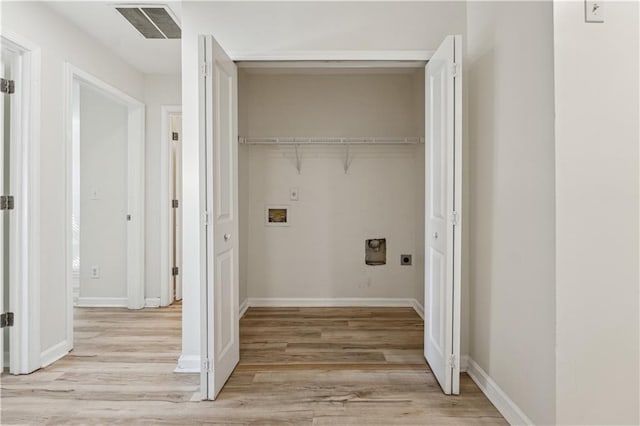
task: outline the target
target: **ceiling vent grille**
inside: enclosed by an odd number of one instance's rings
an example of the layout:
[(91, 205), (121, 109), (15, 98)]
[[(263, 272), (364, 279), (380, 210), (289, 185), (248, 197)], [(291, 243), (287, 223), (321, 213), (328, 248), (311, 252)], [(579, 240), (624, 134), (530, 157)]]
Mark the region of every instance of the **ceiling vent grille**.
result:
[(181, 39), (181, 29), (166, 6), (147, 6), (143, 7), (129, 6), (117, 6), (116, 10), (147, 39)]

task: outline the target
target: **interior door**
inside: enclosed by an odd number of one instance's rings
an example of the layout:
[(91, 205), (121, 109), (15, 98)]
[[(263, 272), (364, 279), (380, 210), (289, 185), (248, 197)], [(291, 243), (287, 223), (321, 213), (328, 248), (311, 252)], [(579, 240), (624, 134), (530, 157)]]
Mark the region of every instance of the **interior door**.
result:
[(425, 73), (426, 103), (426, 183), (426, 244), (424, 355), (445, 394), (459, 394), (460, 324), (461, 232), (460, 220), (461, 214), (461, 163), (462, 93), (461, 89), (462, 41), (461, 36), (448, 36), (428, 62)]
[(239, 342), (238, 293), (239, 289), (238, 272), (238, 242), (237, 148), (237, 67), (212, 36), (200, 36), (201, 89), (200, 110), (201, 134), (201, 169), (204, 175), (200, 182), (204, 187), (200, 198), (204, 200), (203, 229), (205, 243), (203, 265), (205, 266), (202, 295), (204, 299), (202, 349), (203, 365), (201, 379), (203, 399), (215, 399), (239, 361)]

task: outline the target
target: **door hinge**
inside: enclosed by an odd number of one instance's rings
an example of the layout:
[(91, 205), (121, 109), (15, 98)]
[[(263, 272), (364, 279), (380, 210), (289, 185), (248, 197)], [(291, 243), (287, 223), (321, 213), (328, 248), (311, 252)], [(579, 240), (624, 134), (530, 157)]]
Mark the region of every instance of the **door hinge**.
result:
[(172, 276), (178, 276), (179, 274), (179, 267), (175, 266), (177, 267), (172, 267)]
[(453, 211), (450, 215), (450, 219), (453, 226), (458, 226), (459, 223), (458, 218), (458, 213), (457, 211)]
[(453, 354), (451, 354), (448, 361), (449, 368), (454, 369), (456, 368), (457, 364), (457, 360), (455, 355)]
[(460, 65), (456, 63), (454, 63), (451, 69), (452, 77), (458, 77), (460, 73)]
[(178, 141), (179, 139), (179, 133), (177, 132), (172, 132), (172, 140), (174, 141)]
[(9, 195), (5, 195), (7, 196), (0, 196), (0, 210), (13, 210), (14, 208), (14, 197)]
[(205, 62), (200, 65), (200, 73), (201, 77), (210, 77), (211, 73), (211, 63), (209, 62)]
[(0, 91), (5, 94), (13, 94), (15, 91), (15, 81), (2, 78), (0, 80)]
[(0, 328), (11, 327), (14, 325), (14, 313), (10, 312), (5, 312), (7, 313), (2, 313), (0, 316)]
[(211, 371), (211, 361), (207, 359), (205, 359), (204, 361), (203, 359), (202, 366), (203, 370), (207, 372)]
[(179, 208), (179, 200), (175, 199), (173, 199), (171, 203), (171, 207), (174, 208)]

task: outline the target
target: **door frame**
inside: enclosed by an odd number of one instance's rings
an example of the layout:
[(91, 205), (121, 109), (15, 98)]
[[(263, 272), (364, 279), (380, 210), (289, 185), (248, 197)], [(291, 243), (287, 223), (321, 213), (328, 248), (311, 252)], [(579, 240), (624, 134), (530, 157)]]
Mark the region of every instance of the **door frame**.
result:
[[(308, 61), (352, 61), (359, 62), (366, 61), (379, 66), (384, 63), (396, 61), (429, 61), (436, 51), (353, 51), (346, 53), (342, 51), (315, 52), (311, 54), (303, 51), (285, 52), (279, 54), (256, 52), (239, 52), (229, 51), (228, 56), (242, 69), (242, 62), (252, 62), (251, 66), (257, 66), (261, 63), (272, 62), (299, 62), (300, 67), (311, 66)], [(207, 312), (207, 295), (203, 290), (206, 286), (206, 234), (204, 230), (204, 215), (198, 218), (200, 224), (198, 231), (200, 242), (198, 250), (199, 254), (199, 267), (197, 272), (200, 295), (199, 305), (201, 312), (199, 324), (201, 329), (200, 335), (208, 338), (205, 312)], [(199, 140), (198, 155), (200, 172), (206, 167), (204, 156), (204, 129), (206, 118), (202, 113), (205, 100), (203, 95), (202, 58), (198, 57), (198, 65), (201, 77), (198, 86), (198, 108), (200, 112), (198, 130)], [(462, 172), (463, 134), (456, 141), (456, 148), (460, 154), (459, 161), (456, 165), (456, 173), (460, 180), (461, 190), (456, 196), (457, 201), (462, 202), (465, 189), (464, 178)], [(461, 304), (462, 280), (463, 271), (456, 279), (458, 292), (455, 298), (454, 309), (461, 321), (459, 334), (463, 333), (464, 324), (461, 317)], [(203, 215), (206, 210), (205, 202), (206, 198), (202, 176), (199, 179), (199, 190), (197, 197), (199, 215)], [(461, 271), (464, 264), (462, 260), (462, 243), (464, 239), (463, 232), (459, 232), (456, 236), (456, 263), (460, 265)], [(206, 360), (200, 359), (200, 372), (211, 367)], [(199, 342), (201, 346), (209, 344), (206, 340)], [(457, 360), (459, 370), (463, 360)], [(455, 106), (462, 111), (463, 104)], [(462, 221), (462, 213), (460, 213), (457, 220)], [(198, 40), (198, 53), (202, 50)], [(455, 55), (463, 55), (460, 50)], [(186, 323), (185, 318), (183, 312), (183, 323)], [(464, 134), (464, 118), (462, 125)], [(423, 321), (425, 316), (423, 312)]]
[(144, 214), (145, 180), (145, 104), (87, 72), (66, 61), (64, 65), (64, 101), (66, 196), (65, 209), (65, 265), (67, 301), (66, 307), (67, 321), (66, 334), (67, 352), (73, 348), (73, 309), (72, 258), (72, 172), (73, 164), (72, 157), (73, 135), (73, 86), (76, 81), (90, 86), (117, 102), (126, 106), (128, 110), (128, 141), (127, 145), (128, 159), (128, 185), (131, 189), (128, 194), (128, 212), (133, 218), (128, 222), (127, 239), (127, 308), (132, 309), (141, 309), (145, 306), (144, 293), (145, 288), (144, 257), (144, 233), (145, 219)]
[(27, 374), (41, 367), (40, 338), (40, 183), (40, 111), (41, 51), (39, 46), (13, 32), (3, 29), (0, 44), (17, 53), (20, 57), (16, 79), (17, 90), (13, 95), (14, 109), (18, 113), (12, 121), (11, 161), (14, 166), (11, 175), (12, 192), (15, 197), (15, 204), (14, 217), (16, 225), (10, 238), (10, 252), (16, 254), (10, 259), (11, 279), (9, 302), (10, 310), (14, 312), (14, 325), (10, 330), (10, 374)]
[(173, 296), (171, 293), (171, 280), (172, 254), (170, 218), (171, 188), (171, 177), (173, 169), (171, 165), (171, 139), (169, 138), (170, 128), (170, 115), (178, 113), (182, 114), (182, 105), (161, 105), (161, 136), (160, 159), (160, 184), (162, 188), (160, 195), (160, 226), (161, 230), (160, 239), (160, 263), (161, 267), (160, 276), (160, 306), (167, 306), (173, 302)]

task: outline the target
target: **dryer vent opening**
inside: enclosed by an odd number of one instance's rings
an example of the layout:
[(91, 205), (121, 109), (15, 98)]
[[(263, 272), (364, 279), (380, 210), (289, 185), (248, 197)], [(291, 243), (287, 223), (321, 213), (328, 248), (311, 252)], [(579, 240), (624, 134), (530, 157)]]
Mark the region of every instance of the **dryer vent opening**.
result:
[(367, 239), (365, 242), (365, 264), (374, 266), (386, 264), (386, 238), (380, 238), (378, 239)]

